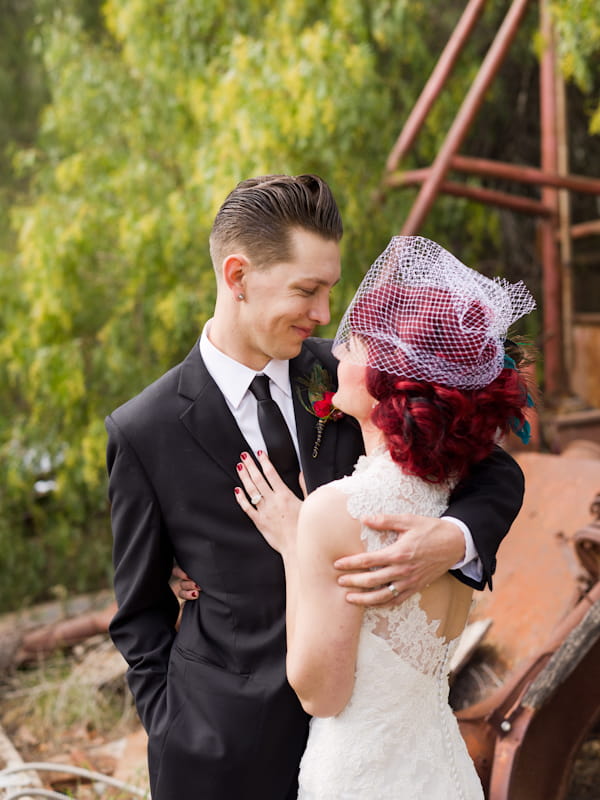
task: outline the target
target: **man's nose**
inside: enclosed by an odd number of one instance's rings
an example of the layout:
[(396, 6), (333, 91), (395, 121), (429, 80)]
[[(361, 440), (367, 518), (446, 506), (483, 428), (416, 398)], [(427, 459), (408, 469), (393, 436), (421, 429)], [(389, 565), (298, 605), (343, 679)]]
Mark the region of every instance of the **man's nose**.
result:
[(330, 314), (329, 294), (325, 294), (315, 299), (310, 311), (309, 316), (311, 320), (320, 325), (325, 325), (329, 323), (331, 317)]

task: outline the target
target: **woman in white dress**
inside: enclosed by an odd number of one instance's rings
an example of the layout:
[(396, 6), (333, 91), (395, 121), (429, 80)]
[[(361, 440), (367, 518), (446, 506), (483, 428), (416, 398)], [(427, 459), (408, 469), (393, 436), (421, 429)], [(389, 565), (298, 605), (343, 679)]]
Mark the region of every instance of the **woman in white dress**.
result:
[(512, 427), (525, 439), (527, 426), (523, 413), (529, 398), (514, 359), (504, 353), (508, 326), (535, 307), (524, 285), (491, 280), (466, 267), (438, 245), (420, 237), (395, 237), (366, 275), (339, 328), (333, 352), (340, 358), (335, 407), (359, 420), (366, 448), (352, 475), (316, 489), (303, 503), (297, 523), (286, 499), (288, 492), (265, 455), (259, 455), (262, 472), (247, 458), (240, 473), (248, 497), (263, 496), (255, 507), (239, 488), (235, 496), (273, 548), (279, 551), (285, 564), (287, 594), (288, 679), (312, 719), (307, 747), (300, 767), (299, 796), (303, 800), (353, 800), (359, 798), (417, 800), (474, 800), (483, 798), (481, 785), (448, 702), (448, 663), (463, 628), (471, 605), (471, 589), (448, 573), (401, 604), (366, 608), (349, 603), (333, 562), (350, 553), (381, 548), (389, 543), (385, 535), (361, 524), (362, 517), (405, 512), (438, 517), (447, 506), (449, 493), (472, 463), (488, 455), (499, 435)]

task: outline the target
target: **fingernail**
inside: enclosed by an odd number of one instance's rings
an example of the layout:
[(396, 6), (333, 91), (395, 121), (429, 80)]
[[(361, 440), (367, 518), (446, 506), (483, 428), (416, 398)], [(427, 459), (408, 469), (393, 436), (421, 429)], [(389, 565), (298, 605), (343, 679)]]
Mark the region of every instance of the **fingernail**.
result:
[(192, 592), (192, 596), (195, 600), (198, 596), (198, 592), (194, 592), (196, 591)]
[(249, 455), (245, 452), (241, 454), (242, 461), (243, 460), (245, 460), (248, 456)]
[[(240, 471), (243, 469), (243, 465), (241, 463), (237, 463), (236, 466), (237, 470)], [(236, 493), (238, 490), (239, 489), (236, 489)]]
[(236, 495), (239, 495), (241, 490), (240, 489), (239, 487), (235, 487), (234, 491)]
[(257, 453), (258, 456), (262, 456), (263, 455), (263, 451), (262, 450), (258, 450)]

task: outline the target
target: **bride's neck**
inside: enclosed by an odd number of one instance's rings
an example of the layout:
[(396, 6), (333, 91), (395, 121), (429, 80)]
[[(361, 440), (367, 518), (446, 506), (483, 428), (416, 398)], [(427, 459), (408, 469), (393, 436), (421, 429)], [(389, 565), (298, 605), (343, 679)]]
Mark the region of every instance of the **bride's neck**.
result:
[(371, 455), (376, 450), (382, 446), (385, 446), (385, 439), (382, 431), (369, 421), (360, 423), (361, 430), (363, 438), (366, 455)]

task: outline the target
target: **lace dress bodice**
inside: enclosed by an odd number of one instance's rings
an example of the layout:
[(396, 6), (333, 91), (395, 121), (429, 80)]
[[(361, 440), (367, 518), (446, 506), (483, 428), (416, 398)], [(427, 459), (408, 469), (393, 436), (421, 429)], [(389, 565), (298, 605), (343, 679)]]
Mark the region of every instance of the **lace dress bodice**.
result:
[[(436, 634), (439, 622), (430, 621), (420, 605), (420, 594), (415, 594), (398, 606), (369, 608), (365, 611), (359, 641), (353, 694), (345, 709), (336, 718), (312, 719), (307, 747), (301, 764), (299, 800), (355, 800), (359, 798), (417, 800), (483, 800), (481, 786), (448, 702), (448, 663), (458, 640), (448, 642)], [(447, 506), (450, 486), (430, 483), (404, 473), (385, 451), (360, 458), (352, 475), (335, 482), (335, 486), (348, 496), (347, 509), (354, 518), (381, 513), (412, 513), (434, 517), (440, 516)], [(384, 534), (362, 526), (361, 537), (369, 551), (381, 548), (395, 540), (397, 533)]]

